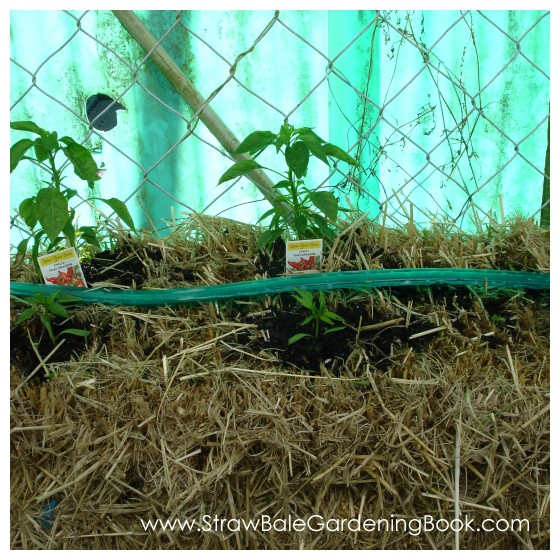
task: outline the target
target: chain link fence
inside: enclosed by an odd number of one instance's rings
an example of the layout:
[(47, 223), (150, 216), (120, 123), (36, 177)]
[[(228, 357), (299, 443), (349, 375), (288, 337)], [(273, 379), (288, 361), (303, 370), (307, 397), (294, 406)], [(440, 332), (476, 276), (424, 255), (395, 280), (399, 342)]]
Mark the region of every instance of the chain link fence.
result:
[[(314, 188), (331, 187), (355, 208), (369, 212), (372, 219), (397, 226), (443, 221), (465, 227), (494, 220), (516, 211), (547, 222), (549, 200), (547, 156), (549, 117), (549, 13), (544, 11), (508, 12), (457, 11), (453, 12), (227, 12), (210, 24), (210, 12), (88, 12), (66, 11), (47, 14), (35, 12), (44, 23), (35, 26), (36, 39), (53, 49), (31, 54), (23, 48), (28, 38), (12, 39), (11, 120), (34, 120), (35, 115), (57, 115), (56, 124), (73, 130), (109, 172), (98, 189), (116, 193), (138, 213), (142, 209), (152, 224), (191, 211), (253, 221), (269, 207), (266, 202), (275, 196), (273, 177), (264, 173), (216, 187), (220, 176), (238, 157), (232, 152), (251, 130), (267, 128), (275, 132), (284, 121), (312, 127), (360, 161), (360, 169), (335, 161), (310, 170)], [(93, 129), (85, 113), (85, 99), (103, 83), (113, 99), (127, 107), (114, 132)], [(27, 234), (27, 227), (18, 215), (17, 204), (29, 192), (28, 177), (12, 175), (12, 229)], [(24, 22), (17, 25), (12, 15), (12, 36), (25, 30)], [(274, 168), (274, 153), (264, 164)], [(76, 80), (69, 78), (69, 60)]]

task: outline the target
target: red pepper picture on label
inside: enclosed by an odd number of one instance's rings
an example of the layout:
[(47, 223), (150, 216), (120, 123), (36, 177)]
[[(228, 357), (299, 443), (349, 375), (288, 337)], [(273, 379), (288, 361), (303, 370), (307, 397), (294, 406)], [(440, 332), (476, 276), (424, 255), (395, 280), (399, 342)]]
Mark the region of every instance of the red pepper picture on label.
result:
[(289, 261), (288, 262), (288, 263), (291, 267), (296, 269), (297, 270), (301, 270), (302, 268), (302, 264), (301, 262)]
[(62, 271), (59, 271), (57, 276), (53, 277), (47, 277), (47, 281), (53, 284), (59, 285), (81, 287), (85, 287), (85, 284), (82, 278), (78, 274), (74, 272), (74, 266), (69, 266), (66, 272)]
[(304, 264), (304, 269), (310, 269), (314, 268), (315, 260), (315, 255), (312, 255), (307, 259), (303, 257), (300, 257)]
[(288, 261), (289, 265), (297, 270), (311, 270), (315, 268), (315, 255), (311, 255), (309, 258), (301, 257), (299, 262), (292, 261)]

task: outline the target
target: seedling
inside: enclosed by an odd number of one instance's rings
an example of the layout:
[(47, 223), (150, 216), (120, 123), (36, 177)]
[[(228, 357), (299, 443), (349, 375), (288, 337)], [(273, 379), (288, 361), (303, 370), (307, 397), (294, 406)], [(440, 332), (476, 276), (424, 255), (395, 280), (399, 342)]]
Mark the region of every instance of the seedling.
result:
[[(297, 302), (309, 311), (309, 315), (299, 324), (303, 326), (313, 322), (314, 329), (313, 334), (305, 333), (297, 333), (288, 340), (288, 344), (290, 345), (306, 337), (311, 337), (318, 338), (320, 333), (320, 326), (322, 322), (328, 325), (335, 325), (336, 322), (344, 322), (343, 318), (328, 309), (325, 294), (319, 290), (318, 301), (318, 305), (312, 292), (299, 289), (295, 289), (297, 295), (293, 295)], [(334, 326), (323, 331), (323, 335), (345, 329), (347, 325)]]
[(332, 192), (327, 190), (314, 190), (305, 186), (303, 179), (307, 174), (309, 162), (312, 155), (329, 166), (329, 157), (356, 166), (360, 164), (342, 149), (321, 139), (311, 128), (305, 127), (296, 129), (286, 121), (277, 134), (269, 131), (255, 131), (245, 138), (235, 151), (236, 155), (246, 153), (257, 156), (271, 145), (275, 147), (277, 153), (282, 152), (288, 169), (283, 173), (264, 167), (253, 159), (241, 161), (234, 164), (220, 177), (219, 184), (247, 174), (256, 169), (266, 169), (278, 175), (282, 178), (275, 186), (278, 196), (271, 202), (273, 207), (267, 211), (259, 218), (259, 222), (271, 217), (268, 229), (262, 233), (257, 242), (257, 249), (270, 248), (276, 240), (284, 235), (288, 238), (300, 239), (334, 237), (337, 218), (339, 210), (338, 200)]
[(66, 319), (70, 319), (70, 314), (64, 304), (72, 303), (80, 300), (80, 298), (66, 294), (61, 294), (58, 290), (49, 295), (37, 292), (36, 295), (23, 298), (15, 298), (30, 306), (21, 312), (15, 322), (16, 325), (29, 320), (37, 315), (53, 343), (54, 344), (59, 337), (64, 334), (87, 337), (90, 333), (90, 330), (70, 328), (63, 330), (57, 334), (54, 333), (52, 321), (57, 316)]

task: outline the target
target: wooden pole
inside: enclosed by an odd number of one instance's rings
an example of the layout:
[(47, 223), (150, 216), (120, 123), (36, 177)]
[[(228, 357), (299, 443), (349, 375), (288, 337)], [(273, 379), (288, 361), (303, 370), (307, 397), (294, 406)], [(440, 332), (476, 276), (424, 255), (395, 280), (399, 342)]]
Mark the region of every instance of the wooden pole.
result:
[(543, 182), (543, 188), (541, 217), (540, 224), (544, 227), (550, 227), (550, 118), (549, 116), (548, 125), (547, 147), (545, 161), (545, 174)]
[[(198, 112), (199, 118), (219, 142), (236, 161), (251, 159), (246, 156), (233, 153), (240, 142), (212, 108), (205, 104), (205, 100), (181, 69), (157, 41), (132, 10), (112, 10), (114, 15), (133, 38), (149, 56), (193, 111)], [(247, 174), (247, 176), (270, 202), (274, 201), (278, 195), (274, 188), (274, 184), (262, 170), (258, 169)]]

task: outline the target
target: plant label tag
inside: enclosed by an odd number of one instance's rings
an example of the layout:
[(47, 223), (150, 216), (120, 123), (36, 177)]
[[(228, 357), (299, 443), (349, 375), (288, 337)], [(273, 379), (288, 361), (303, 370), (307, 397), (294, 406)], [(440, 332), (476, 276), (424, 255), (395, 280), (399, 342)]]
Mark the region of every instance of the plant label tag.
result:
[(287, 274), (301, 272), (316, 272), (320, 270), (322, 257), (323, 243), (322, 239), (307, 240), (286, 241), (286, 270)]
[(76, 286), (74, 287), (87, 287), (84, 276), (75, 248), (71, 247), (60, 251), (38, 257), (38, 262), (46, 285)]

